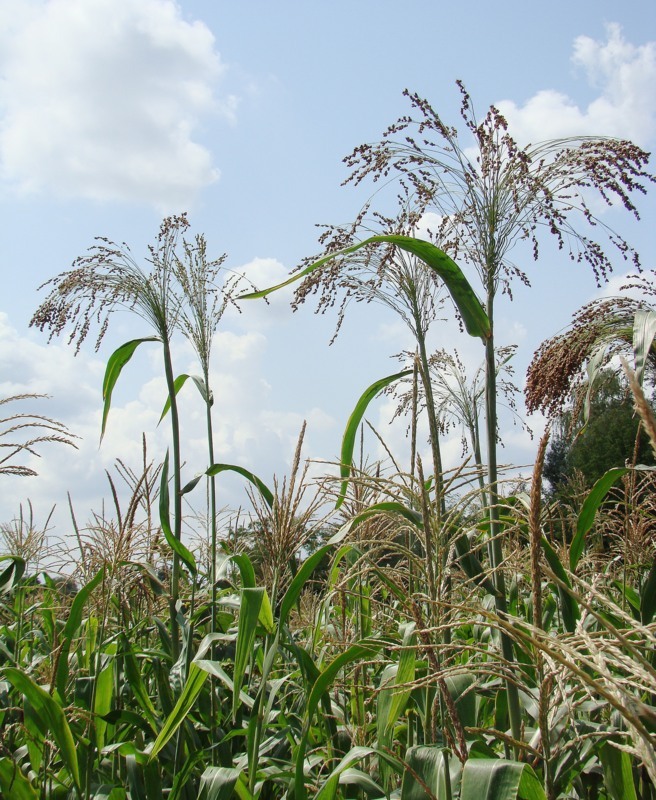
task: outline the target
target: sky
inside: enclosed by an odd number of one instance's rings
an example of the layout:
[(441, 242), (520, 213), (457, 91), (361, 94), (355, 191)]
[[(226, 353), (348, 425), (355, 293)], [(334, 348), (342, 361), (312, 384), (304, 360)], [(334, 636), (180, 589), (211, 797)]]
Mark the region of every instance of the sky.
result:
[[(100, 236), (127, 243), (137, 259), (145, 255), (164, 215), (187, 211), (194, 233), (205, 234), (210, 255), (226, 254), (226, 265), (262, 286), (281, 281), (303, 258), (317, 252), (318, 224), (350, 222), (368, 198), (372, 187), (340, 186), (348, 174), (342, 160), (356, 145), (378, 139), (387, 126), (409, 110), (404, 88), (428, 98), (446, 121), (458, 122), (457, 78), (465, 82), (480, 117), (492, 102), (507, 116), (512, 134), (522, 143), (585, 133), (629, 138), (651, 151), (656, 140), (656, 8), (652, 1), (560, 0), (530, 8), (519, 2), (445, 4), (408, 0), (402, 8), (390, 0), (337, 0), (330, 2), (187, 0), (0, 0), (0, 261), (3, 279), (0, 300), (0, 398), (34, 392), (50, 398), (3, 406), (5, 412), (41, 413), (64, 422), (78, 438), (78, 450), (45, 443), (28, 462), (39, 474), (30, 478), (0, 476), (0, 523), (12, 521), (30, 498), (39, 524), (55, 504), (53, 535), (69, 542), (68, 492), (81, 525), (110, 498), (106, 475), (118, 458), (137, 470), (145, 431), (151, 458), (161, 459), (168, 445), (166, 426), (157, 424), (166, 393), (159, 349), (145, 345), (125, 369), (114, 395), (106, 436), (99, 445), (102, 379), (107, 358), (122, 342), (151, 333), (137, 316), (118, 312), (98, 353), (91, 338), (76, 357), (64, 338), (52, 340), (28, 324), (45, 293), (37, 287), (72, 264)], [(343, 428), (358, 397), (373, 381), (398, 370), (391, 356), (413, 345), (401, 321), (382, 306), (351, 305), (338, 339), (330, 345), (337, 317), (316, 315), (311, 304), (292, 314), (289, 293), (280, 292), (269, 305), (249, 300), (224, 317), (214, 344), (212, 374), (215, 396), (216, 460), (247, 467), (268, 483), (288, 472), (301, 424), (308, 423), (303, 456), (313, 460), (310, 473), (320, 476), (338, 456)], [(540, 342), (563, 328), (575, 310), (594, 297), (616, 291), (627, 268), (620, 260), (610, 285), (599, 289), (588, 269), (573, 266), (554, 248), (526, 267), (532, 287), (515, 286), (514, 300), (500, 303), (496, 321), (497, 343), (518, 345), (514, 378), (521, 388), (527, 364)], [(190, 388), (181, 393), (185, 479), (204, 469), (203, 407)], [(603, 219), (622, 231), (641, 252), (646, 269), (656, 267), (653, 221), (656, 205), (653, 194), (640, 203), (641, 224), (612, 208)], [(371, 405), (367, 416), (403, 466), (409, 457), (404, 423), (389, 426), (395, 404), (384, 396)], [(531, 464), (537, 445), (522, 425), (502, 429), (504, 464)], [(447, 323), (434, 326), (432, 346), (457, 349), (472, 370), (483, 357), (482, 349)], [(249, 505), (241, 479), (220, 477), (220, 505), (233, 509)], [(175, 342), (175, 372), (198, 372), (187, 344)], [(444, 445), (448, 465), (460, 460), (460, 436), (454, 433)], [(380, 443), (371, 435), (365, 444), (372, 460), (381, 456)], [(539, 434), (545, 421), (534, 417), (526, 422)]]

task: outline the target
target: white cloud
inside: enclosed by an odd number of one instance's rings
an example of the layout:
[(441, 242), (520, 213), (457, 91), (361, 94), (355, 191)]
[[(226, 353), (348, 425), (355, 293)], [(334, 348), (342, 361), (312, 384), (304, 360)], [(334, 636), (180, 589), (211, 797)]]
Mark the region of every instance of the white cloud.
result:
[(550, 89), (541, 90), (521, 106), (508, 99), (496, 104), (509, 121), (514, 136), (521, 142), (536, 142), (554, 138), (578, 135), (606, 135), (630, 139), (644, 146), (652, 139), (656, 130), (656, 95), (653, 90), (656, 79), (656, 41), (637, 46), (626, 41), (618, 24), (609, 24), (607, 28), (607, 39), (603, 43), (586, 36), (580, 36), (575, 39), (572, 60), (575, 66), (584, 70), (591, 86), (601, 93), (583, 109), (571, 98), (560, 92)]
[(209, 151), (192, 138), (201, 118), (211, 113), (234, 114), (234, 100), (219, 102), (213, 97), (215, 83), (224, 71), (211, 31), (201, 22), (186, 22), (174, 0), (54, 0), (33, 3), (14, 16), (15, 4), (5, 2), (0, 11), (0, 165), (2, 178), (22, 192), (48, 190), (58, 195), (155, 204), (162, 212), (185, 209), (198, 191), (219, 178)]

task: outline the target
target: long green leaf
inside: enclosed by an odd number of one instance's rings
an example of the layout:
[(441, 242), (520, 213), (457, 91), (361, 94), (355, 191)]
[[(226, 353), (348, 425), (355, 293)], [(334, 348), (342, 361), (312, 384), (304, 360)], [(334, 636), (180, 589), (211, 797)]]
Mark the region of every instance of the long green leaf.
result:
[(391, 744), (389, 740), (392, 730), (403, 711), (412, 692), (410, 685), (415, 679), (416, 646), (417, 640), (414, 623), (407, 623), (402, 628), (402, 648), (400, 652), (398, 663), (394, 665), (392, 678), (387, 685), (379, 694), (377, 722), (380, 741), (378, 745), (387, 747)]
[(255, 474), (244, 468), (236, 465), (224, 464), (214, 464), (204, 473), (209, 476), (216, 475), (224, 471), (233, 471), (243, 476), (258, 489), (267, 505), (272, 509), (274, 500), (272, 492)]
[(604, 772), (604, 781), (609, 797), (613, 800), (637, 800), (637, 796), (633, 777), (631, 756), (609, 743), (604, 743), (600, 749), (599, 754)]
[(207, 671), (200, 669), (192, 660), (188, 678), (178, 700), (171, 713), (165, 722), (153, 746), (148, 758), (152, 761), (170, 739), (185, 719), (201, 691), (208, 676)]
[(235, 785), (240, 775), (240, 770), (234, 768), (222, 767), (208, 767), (201, 776), (200, 789), (198, 796), (198, 800), (232, 800)]
[(306, 582), (327, 553), (332, 549), (332, 545), (328, 544), (321, 547), (305, 560), (292, 581), (284, 596), (281, 604), (278, 624), (279, 630), (286, 624), (287, 618), (291, 610), (295, 604)]
[(50, 694), (37, 684), (28, 676), (17, 668), (7, 667), (1, 672), (9, 683), (26, 697), (36, 713), (36, 717), (43, 727), (42, 733), (49, 730), (59, 750), (62, 759), (76, 787), (80, 787), (80, 776), (76, 746), (67, 720), (61, 707)]
[(401, 793), (401, 800), (424, 800), (431, 795), (440, 799), (455, 796), (460, 776), (460, 766), (456, 759), (450, 757), (447, 750), (435, 745), (418, 745), (408, 749), (405, 757), (406, 767), (403, 778)]
[(107, 419), (111, 405), (111, 400), (113, 391), (124, 366), (128, 363), (139, 345), (145, 342), (152, 341), (162, 341), (156, 337), (146, 337), (129, 341), (120, 346), (110, 357), (107, 363), (106, 369), (103, 381), (103, 388), (102, 393), (104, 401), (101, 431), (101, 440), (104, 435), (106, 426)]
[(306, 800), (307, 796), (304, 779), (305, 756), (311, 720), (321, 699), (328, 691), (340, 671), (350, 663), (375, 655), (384, 645), (384, 641), (373, 639), (365, 639), (352, 645), (345, 651), (336, 657), (318, 676), (314, 682), (307, 698), (304, 732), (296, 753), (295, 782), (295, 796), (297, 800)]
[(264, 588), (242, 588), (234, 666), (234, 682), (232, 707), (233, 719), (236, 719), (241, 687), (247, 664), (252, 654), (254, 641), (265, 592)]
[(593, 525), (596, 513), (608, 492), (618, 479), (628, 472), (630, 468), (618, 467), (609, 470), (600, 478), (596, 482), (588, 494), (583, 504), (577, 520), (577, 530), (570, 546), (570, 570), (574, 573), (584, 549), (585, 536)]
[[(333, 800), (337, 795), (338, 786), (343, 783), (356, 784), (369, 793), (373, 793), (377, 797), (383, 796), (384, 792), (374, 781), (363, 773), (352, 769), (352, 765), (363, 759), (375, 754), (390, 759), (387, 754), (370, 747), (355, 746), (344, 756), (330, 774), (319, 791), (315, 796), (315, 800)], [(398, 768), (402, 765), (393, 757), (391, 761)]]
[(348, 421), (343, 435), (340, 460), (340, 473), (343, 480), (338, 499), (336, 503), (336, 508), (340, 507), (345, 498), (352, 465), (354, 447), (358, 428), (369, 404), (381, 391), (395, 381), (412, 374), (412, 370), (406, 370), (378, 380), (366, 389), (359, 399)]
[(648, 356), (654, 342), (656, 335), (656, 311), (649, 309), (640, 309), (635, 312), (633, 328), (633, 345), (635, 361), (635, 370), (637, 381), (642, 382), (643, 375)]
[(193, 555), (180, 540), (176, 538), (171, 528), (169, 514), (170, 505), (168, 483), (168, 474), (169, 454), (167, 450), (161, 473), (159, 502), (160, 524), (166, 540), (171, 548), (185, 565), (192, 575), (196, 576), (197, 570), (196, 560)]
[(640, 596), (640, 603), (641, 621), (643, 625), (647, 625), (651, 623), (656, 612), (656, 556), (649, 573), (643, 585)]
[(84, 608), (93, 590), (101, 583), (105, 574), (104, 565), (89, 582), (78, 591), (72, 604), (70, 612), (62, 633), (62, 644), (58, 660), (55, 684), (58, 693), (63, 702), (66, 703), (66, 684), (69, 673), (69, 655), (72, 642), (81, 624)]
[(546, 800), (546, 796), (540, 783), (530, 765), (501, 759), (485, 759), (473, 758), (466, 762), (463, 770), (460, 800)]
[(580, 616), (580, 610), (578, 604), (571, 594), (568, 590), (571, 590), (571, 583), (568, 575), (557, 554), (552, 546), (546, 538), (542, 536), (541, 543), (548, 563), (555, 575), (564, 586), (558, 585), (557, 587), (563, 620), (566, 630), (571, 633), (575, 630), (576, 623)]
[(275, 291), (299, 280), (318, 269), (335, 258), (351, 254), (364, 247), (379, 243), (392, 244), (418, 257), (444, 281), (461, 316), (467, 332), (471, 335), (487, 340), (491, 334), (491, 328), (489, 320), (480, 301), (458, 265), (445, 253), (431, 243), (424, 240), (398, 235), (378, 235), (338, 251), (326, 255), (276, 286), (260, 291), (243, 294), (237, 299), (254, 299), (264, 297)]
[(156, 710), (149, 695), (143, 680), (141, 671), (131, 645), (125, 633), (120, 633), (120, 639), (125, 675), (132, 694), (141, 708), (144, 717), (154, 732), (156, 733), (159, 723)]

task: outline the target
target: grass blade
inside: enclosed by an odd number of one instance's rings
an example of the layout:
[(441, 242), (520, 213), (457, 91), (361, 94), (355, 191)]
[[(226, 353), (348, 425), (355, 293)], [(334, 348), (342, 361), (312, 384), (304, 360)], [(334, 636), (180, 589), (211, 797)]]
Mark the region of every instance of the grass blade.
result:
[(103, 397), (103, 410), (101, 432), (101, 440), (104, 435), (108, 416), (111, 404), (111, 400), (113, 391), (124, 366), (128, 363), (139, 345), (145, 342), (152, 341), (161, 341), (156, 337), (146, 337), (129, 341), (120, 346), (109, 358), (104, 376), (102, 393)]
[(335, 507), (339, 509), (345, 498), (352, 464), (354, 447), (358, 428), (369, 404), (382, 390), (395, 381), (412, 374), (412, 370), (406, 370), (399, 373), (380, 379), (367, 388), (358, 401), (348, 420), (343, 436), (340, 460), (340, 471), (342, 479), (342, 483), (339, 496)]

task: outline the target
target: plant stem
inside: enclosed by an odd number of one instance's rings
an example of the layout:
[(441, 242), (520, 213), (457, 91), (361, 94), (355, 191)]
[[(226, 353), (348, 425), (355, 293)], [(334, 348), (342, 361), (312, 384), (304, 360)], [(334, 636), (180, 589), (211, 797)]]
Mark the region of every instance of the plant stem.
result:
[[(488, 551), (496, 593), (495, 598), (496, 612), (503, 618), (507, 618), (507, 606), (505, 580), (502, 568), (503, 554), (499, 533), (499, 512), (497, 456), (497, 413), (496, 366), (493, 322), (494, 290), (494, 269), (488, 269), (487, 312), (490, 323), (490, 335), (486, 343), (486, 417), (488, 448), (488, 466), (489, 528)], [(510, 726), (513, 738), (520, 742), (521, 736), (521, 711), (517, 686), (507, 677), (506, 686)], [(507, 664), (515, 664), (513, 644), (507, 632), (501, 631), (501, 651)]]
[[(163, 343), (164, 366), (169, 399), (172, 437), (174, 496), (174, 510), (173, 531), (175, 539), (180, 541), (182, 525), (181, 465), (180, 448), (180, 436), (179, 419), (170, 348), (170, 342), (164, 338)], [(170, 608), (172, 649), (173, 661), (177, 661), (180, 653), (179, 630), (177, 619), (177, 604), (179, 596), (180, 562), (178, 555), (174, 552), (172, 570)]]

